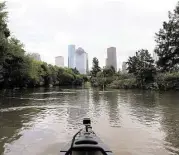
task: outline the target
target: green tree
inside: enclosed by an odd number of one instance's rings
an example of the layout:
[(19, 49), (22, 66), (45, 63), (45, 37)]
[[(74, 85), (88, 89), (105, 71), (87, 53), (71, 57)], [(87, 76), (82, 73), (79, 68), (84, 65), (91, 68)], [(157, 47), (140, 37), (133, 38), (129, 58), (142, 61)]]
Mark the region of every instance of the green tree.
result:
[(10, 38), (8, 48), (7, 54), (8, 54), (3, 63), (4, 75), (4, 87), (21, 87), (25, 86), (27, 81), (26, 77), (28, 76), (28, 67), (27, 60), (24, 54), (25, 52), (23, 48), (23, 46), (20, 42), (20, 41), (15, 38)]
[(73, 73), (75, 74), (79, 74), (81, 73), (77, 70), (76, 66), (74, 69), (72, 68)]
[(0, 87), (3, 87), (1, 85), (4, 80), (3, 75), (3, 68), (1, 64), (0, 66)]
[(80, 85), (82, 84), (85, 77), (79, 73), (76, 69), (62, 68), (55, 66), (50, 65), (44, 62), (36, 61), (35, 60), (31, 58), (30, 54), (26, 54), (26, 52), (23, 45), (19, 40), (14, 37), (10, 37), (10, 32), (7, 26), (7, 12), (3, 10), (5, 10), (5, 3), (0, 2), (0, 88), (26, 87), (47, 86), (51, 84), (54, 85)]
[(83, 75), (82, 73), (82, 78), (84, 82), (88, 82), (88, 78), (87, 75)]
[(106, 67), (103, 69), (103, 73), (105, 77), (111, 77), (115, 75), (115, 68), (112, 66), (108, 67)]
[(2, 36), (0, 37), (5, 36), (3, 37), (8, 38), (10, 36), (10, 32), (7, 26), (7, 12), (5, 10), (6, 5), (5, 2), (0, 2), (0, 31), (2, 34), (1, 33)]
[(58, 69), (58, 67), (57, 66), (49, 65), (48, 65), (50, 73), (51, 79), (51, 84), (54, 85), (58, 85), (59, 83), (57, 79)]
[(97, 73), (101, 71), (101, 68), (99, 66), (99, 62), (97, 58), (95, 56), (93, 59), (93, 66), (91, 71), (91, 75), (92, 77), (96, 77)]
[(0, 69), (1, 67), (0, 72), (0, 84), (1, 88), (3, 87), (4, 83), (4, 66), (5, 60), (8, 55), (8, 37), (10, 36), (10, 32), (8, 28), (6, 23), (7, 19), (7, 12), (5, 10), (5, 2), (0, 2)]
[(64, 70), (63, 69), (62, 73), (60, 69), (57, 76), (59, 81), (59, 85), (72, 85), (74, 80), (74, 76), (68, 72), (67, 72)]
[(2, 65), (2, 62), (3, 64), (7, 55), (8, 45), (8, 37), (10, 36), (10, 32), (8, 28), (6, 23), (7, 19), (7, 12), (5, 10), (5, 2), (0, 2), (0, 65)]
[(102, 88), (104, 88), (106, 85), (106, 78), (103, 71), (101, 71), (97, 73), (96, 78), (98, 85), (99, 86)]
[(41, 66), (41, 62), (39, 62), (35, 60), (30, 57), (27, 56), (29, 60), (29, 72), (28, 70), (29, 74), (29, 82), (28, 86), (30, 87), (34, 87), (40, 85), (41, 78), (40, 74)]
[(154, 65), (154, 61), (148, 51), (143, 49), (136, 52), (135, 56), (131, 57), (130, 56), (127, 63), (128, 65), (128, 69), (129, 73), (133, 73), (137, 80), (139, 86), (142, 87), (146, 84), (154, 81), (154, 77), (156, 73), (156, 70)]
[(75, 79), (73, 81), (73, 85), (78, 85), (76, 86), (81, 85), (82, 85), (83, 81), (84, 81), (83, 76), (83, 75), (76, 74), (75, 77)]
[(41, 70), (42, 68), (41, 73), (41, 75), (44, 80), (44, 82), (45, 86), (49, 86), (47, 85), (51, 84), (51, 71), (50, 73), (49, 67), (47, 63), (43, 62), (41, 65)]
[(156, 35), (156, 40), (157, 46), (156, 44), (155, 52), (158, 56), (157, 67), (158, 65), (159, 70), (163, 72), (172, 71), (178, 68), (179, 62), (179, 23), (179, 3), (178, 3), (173, 13), (171, 12), (169, 12), (168, 17), (169, 18), (168, 21), (163, 22), (163, 26)]

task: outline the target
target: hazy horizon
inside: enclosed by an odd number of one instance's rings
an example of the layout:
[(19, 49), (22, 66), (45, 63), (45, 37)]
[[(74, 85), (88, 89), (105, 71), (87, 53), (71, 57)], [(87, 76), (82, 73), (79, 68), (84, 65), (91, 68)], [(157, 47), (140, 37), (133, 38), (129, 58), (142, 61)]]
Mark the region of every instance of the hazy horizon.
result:
[(105, 65), (106, 52), (108, 47), (113, 46), (117, 48), (117, 54), (118, 68), (121, 68), (121, 63), (127, 60), (128, 56), (133, 55), (135, 51), (141, 49), (141, 48), (148, 49), (151, 55), (155, 46), (155, 33), (158, 32), (161, 27), (164, 20), (168, 20), (168, 11), (173, 11), (177, 3), (177, 0), (164, 0), (166, 1), (159, 0), (155, 1), (153, 0), (149, 1), (137, 0), (117, 0), (113, 1), (109, 0), (97, 0), (99, 1), (92, 0), (88, 1), (78, 0), (41, 0), (37, 1), (33, 0), (7, 0), (7, 8), (9, 15), (8, 23), (10, 30), (25, 46), (26, 52), (34, 52), (40, 54), (42, 60), (48, 63), (54, 64), (56, 56), (64, 56), (65, 60), (65, 66), (67, 66), (68, 52), (68, 45), (72, 44), (76, 45), (76, 48), (81, 47), (88, 53), (89, 59), (89, 67), (92, 67), (92, 57), (98, 57), (101, 66)]

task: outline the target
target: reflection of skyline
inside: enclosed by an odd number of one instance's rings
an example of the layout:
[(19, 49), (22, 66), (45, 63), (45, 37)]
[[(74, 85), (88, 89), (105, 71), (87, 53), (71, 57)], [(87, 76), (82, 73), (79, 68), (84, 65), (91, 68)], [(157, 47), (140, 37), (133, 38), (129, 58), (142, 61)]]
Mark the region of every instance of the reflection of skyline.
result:
[(68, 104), (67, 112), (68, 116), (67, 121), (68, 121), (68, 125), (75, 129), (82, 125), (82, 119), (85, 117), (87, 117), (89, 110), (89, 90), (87, 89), (82, 90), (77, 92), (76, 96), (67, 96), (69, 97), (68, 100), (69, 101)]
[(90, 98), (92, 105), (91, 103), (92, 107), (93, 107), (92, 112), (94, 116), (92, 117), (99, 117), (100, 113), (100, 110), (102, 110), (100, 104), (100, 96), (98, 91), (92, 90), (90, 92)]
[(93, 109), (92, 108), (93, 116), (93, 117), (97, 118), (102, 117), (105, 119), (109, 118), (108, 119), (108, 120), (112, 127), (113, 126), (119, 126), (120, 115), (118, 105), (118, 95), (117, 91), (105, 92), (101, 91), (93, 90), (90, 95), (91, 95), (91, 101)]
[(109, 119), (111, 125), (114, 126), (119, 126), (120, 122), (120, 112), (118, 106), (119, 108), (118, 97), (118, 92), (116, 91), (112, 92), (106, 92), (104, 95), (104, 100), (108, 101), (107, 102), (107, 106), (106, 107), (108, 111)]

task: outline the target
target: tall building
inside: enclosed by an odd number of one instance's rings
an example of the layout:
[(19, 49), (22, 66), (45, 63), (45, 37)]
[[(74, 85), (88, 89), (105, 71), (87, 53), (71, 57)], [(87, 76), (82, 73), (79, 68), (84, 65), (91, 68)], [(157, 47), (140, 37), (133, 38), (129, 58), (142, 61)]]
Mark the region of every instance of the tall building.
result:
[(71, 68), (75, 68), (75, 45), (69, 45), (68, 48), (68, 67)]
[(122, 73), (127, 73), (127, 64), (128, 63), (124, 62), (122, 64)]
[(62, 56), (58, 56), (56, 57), (55, 58), (55, 65), (59, 67), (64, 67), (64, 57)]
[(107, 68), (108, 64), (108, 59), (107, 57), (105, 63), (107, 64), (105, 65)]
[(35, 60), (37, 61), (41, 61), (41, 58), (39, 53), (31, 53), (30, 56), (31, 57)]
[(82, 74), (86, 74), (88, 69), (88, 54), (83, 50), (85, 49), (79, 48), (76, 50), (76, 69)]
[(116, 52), (116, 48), (114, 47), (110, 47), (108, 48), (107, 49), (107, 53), (106, 66), (108, 67), (113, 66), (117, 72), (117, 63)]

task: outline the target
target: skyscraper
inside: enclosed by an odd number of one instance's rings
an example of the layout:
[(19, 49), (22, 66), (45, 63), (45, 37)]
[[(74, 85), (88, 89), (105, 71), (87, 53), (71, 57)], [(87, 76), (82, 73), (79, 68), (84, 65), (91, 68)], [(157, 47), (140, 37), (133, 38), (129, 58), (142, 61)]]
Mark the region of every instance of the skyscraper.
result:
[(41, 61), (41, 58), (39, 53), (32, 53), (31, 52), (30, 57), (37, 61)]
[(106, 66), (108, 67), (113, 66), (117, 72), (117, 63), (116, 52), (116, 48), (114, 47), (110, 47), (108, 48), (107, 49), (107, 53)]
[(83, 50), (85, 49), (79, 48), (76, 50), (76, 67), (78, 71), (82, 74), (86, 74), (88, 69), (88, 54)]
[(124, 62), (122, 64), (122, 73), (127, 73), (127, 64), (128, 63)]
[(69, 45), (68, 48), (68, 67), (71, 68), (75, 68), (75, 45)]
[(107, 57), (105, 62), (106, 64), (106, 68), (108, 65), (108, 58)]
[(55, 58), (55, 65), (59, 67), (64, 67), (64, 57), (62, 56), (58, 56), (56, 57)]

